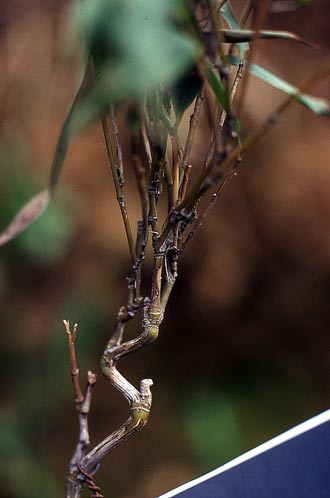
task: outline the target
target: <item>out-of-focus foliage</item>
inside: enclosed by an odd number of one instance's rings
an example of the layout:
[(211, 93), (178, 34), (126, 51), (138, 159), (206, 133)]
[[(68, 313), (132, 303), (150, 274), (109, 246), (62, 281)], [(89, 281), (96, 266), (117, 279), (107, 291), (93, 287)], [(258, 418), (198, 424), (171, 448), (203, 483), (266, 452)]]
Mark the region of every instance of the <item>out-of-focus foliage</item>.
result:
[(271, 12), (278, 14), (283, 14), (295, 11), (312, 3), (313, 0), (272, 0), (270, 8)]
[[(184, 404), (184, 418), (185, 422), (192, 446), (192, 448), (202, 465), (207, 469), (215, 467), (239, 454), (242, 450), (241, 426), (242, 421), (231, 398), (227, 398), (226, 393), (206, 385), (200, 386), (196, 386), (191, 395), (187, 394), (187, 399)], [(209, 437), (211, 433), (214, 437)]]
[[(107, 104), (117, 102), (123, 99), (143, 99), (146, 92), (156, 87), (159, 83), (170, 84), (181, 76), (200, 50), (197, 41), (182, 30), (182, 23), (189, 23), (183, 1), (166, 1), (158, 0), (151, 2), (140, 0), (134, 2), (118, 0), (99, 0), (92, 2), (84, 0), (82, 8), (85, 32), (87, 54), (94, 54), (96, 62), (97, 80), (91, 92), (84, 101), (79, 111), (78, 122), (78, 128), (98, 114)], [(181, 24), (180, 30), (177, 24)]]

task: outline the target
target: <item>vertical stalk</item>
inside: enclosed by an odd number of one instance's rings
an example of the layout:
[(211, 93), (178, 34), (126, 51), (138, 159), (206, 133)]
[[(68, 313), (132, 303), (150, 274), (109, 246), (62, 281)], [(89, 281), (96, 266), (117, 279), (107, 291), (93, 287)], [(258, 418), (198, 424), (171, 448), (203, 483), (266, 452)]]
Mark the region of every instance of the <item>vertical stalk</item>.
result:
[(113, 178), (115, 187), (117, 199), (120, 209), (124, 225), (129, 248), (130, 255), (132, 264), (134, 264), (136, 257), (134, 244), (127, 210), (126, 206), (126, 202), (123, 189), (123, 177), (121, 177), (121, 172), (120, 167), (117, 168), (113, 153), (107, 121), (105, 112), (101, 117), (101, 121), (102, 125), (103, 133), (106, 145), (107, 155)]

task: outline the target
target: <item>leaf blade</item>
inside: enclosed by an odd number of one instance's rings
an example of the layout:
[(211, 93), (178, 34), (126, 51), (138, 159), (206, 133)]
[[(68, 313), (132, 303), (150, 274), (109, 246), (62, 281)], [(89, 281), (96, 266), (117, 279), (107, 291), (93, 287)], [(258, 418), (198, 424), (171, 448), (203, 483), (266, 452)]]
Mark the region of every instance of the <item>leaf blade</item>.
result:
[(316, 48), (319, 48), (315, 45), (303, 39), (294, 33), (289, 31), (269, 30), (263, 30), (259, 31), (243, 29), (221, 29), (220, 32), (224, 39), (225, 43), (233, 43), (238, 44), (244, 42), (248, 42), (255, 39), (260, 39), (271, 40), (275, 39), (280, 40), (294, 41), (300, 43)]
[[(239, 23), (235, 17), (231, 7), (230, 1), (228, 0), (221, 8), (219, 11), (220, 14), (227, 23), (231, 30), (240, 30), (241, 28), (240, 24)], [(234, 43), (236, 44), (240, 54), (242, 61), (245, 57), (245, 56), (249, 49), (249, 44), (246, 42), (242, 42), (238, 43)]]
[[(322, 116), (330, 116), (330, 103), (327, 99), (316, 97), (306, 93), (300, 92), (299, 88), (289, 83), (265, 68), (257, 64), (253, 63), (249, 67), (249, 72), (255, 77), (288, 94), (293, 96), (303, 105), (316, 114)], [(239, 57), (230, 55), (228, 59), (231, 64), (237, 67), (241, 62)], [(244, 64), (245, 68), (246, 64)]]
[(224, 110), (228, 111), (228, 104), (227, 93), (225, 88), (220, 79), (209, 66), (206, 69), (206, 77), (209, 84), (214, 93), (215, 96), (218, 101), (222, 106)]
[(50, 191), (47, 189), (40, 192), (27, 202), (19, 211), (13, 219), (9, 224), (0, 234), (0, 247), (16, 237), (27, 228), (36, 220), (42, 215), (47, 208), (51, 199)]
[(49, 179), (49, 191), (51, 196), (54, 194), (59, 178), (66, 156), (69, 145), (72, 137), (77, 131), (75, 124), (77, 111), (76, 111), (78, 106), (88, 93), (90, 85), (88, 79), (88, 75), (90, 68), (90, 60), (82, 67), (82, 76), (75, 95), (65, 119), (59, 135), (51, 167)]

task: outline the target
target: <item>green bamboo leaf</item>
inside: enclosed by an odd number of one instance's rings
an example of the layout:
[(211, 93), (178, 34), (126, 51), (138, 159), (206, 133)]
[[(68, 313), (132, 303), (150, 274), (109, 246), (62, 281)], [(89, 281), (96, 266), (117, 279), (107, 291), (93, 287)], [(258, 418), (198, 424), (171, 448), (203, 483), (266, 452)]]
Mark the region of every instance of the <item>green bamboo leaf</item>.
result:
[(224, 86), (221, 81), (220, 79), (210, 67), (206, 67), (206, 77), (209, 84), (213, 91), (215, 96), (223, 108), (224, 110), (228, 111), (228, 104), (227, 93)]
[(273, 30), (275, 31), (265, 30), (259, 31), (240, 29), (233, 29), (227, 30), (222, 28), (220, 31), (223, 37), (225, 42), (229, 43), (233, 43), (237, 44), (243, 42), (248, 42), (254, 39), (277, 39), (288, 40), (297, 42), (305, 44), (312, 47), (316, 48), (316, 46), (302, 39), (294, 33), (285, 31), (281, 31)]
[[(308, 94), (300, 92), (299, 88), (292, 85), (270, 71), (257, 64), (253, 63), (249, 66), (249, 71), (253, 76), (288, 94), (294, 96), (301, 104), (305, 106), (317, 115), (330, 115), (330, 102), (326, 99), (312, 96)], [(238, 66), (241, 62), (239, 57), (230, 55), (228, 59), (231, 65)]]
[[(231, 6), (230, 1), (228, 0), (221, 8), (219, 11), (220, 14), (227, 23), (229, 27), (232, 30), (239, 30), (242, 28), (241, 27), (234, 15)], [(243, 41), (237, 42), (232, 42), (236, 44), (240, 54), (241, 59), (243, 60), (244, 59), (246, 54), (249, 49), (249, 44), (245, 41), (241, 40)]]

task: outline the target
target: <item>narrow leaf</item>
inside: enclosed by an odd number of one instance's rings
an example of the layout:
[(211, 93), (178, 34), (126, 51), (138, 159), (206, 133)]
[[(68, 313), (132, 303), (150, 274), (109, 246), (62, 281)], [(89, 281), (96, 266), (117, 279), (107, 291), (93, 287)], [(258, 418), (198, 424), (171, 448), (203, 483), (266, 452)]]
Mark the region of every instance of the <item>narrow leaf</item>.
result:
[(85, 65), (83, 68), (83, 75), (76, 94), (64, 122), (60, 132), (51, 168), (49, 180), (49, 190), (52, 196), (53, 195), (62, 169), (68, 148), (73, 134), (77, 131), (73, 121), (76, 121), (76, 112), (78, 105), (86, 95), (90, 87), (90, 81), (88, 81), (89, 64)]
[(224, 110), (228, 111), (228, 103), (227, 94), (225, 88), (222, 83), (220, 79), (209, 66), (208, 68), (207, 66), (206, 75), (207, 80), (215, 95), (215, 96), (223, 108)]
[(251, 41), (253, 39), (278, 39), (294, 41), (305, 44), (312, 47), (316, 48), (316, 45), (315, 45), (302, 39), (294, 33), (285, 31), (273, 31), (265, 30), (259, 31), (240, 29), (221, 29), (220, 32), (223, 37), (225, 42), (230, 43), (238, 43)]
[[(292, 85), (273, 73), (259, 65), (252, 63), (249, 67), (249, 71), (252, 75), (278, 89), (286, 93), (295, 97), (298, 101), (309, 109), (314, 113), (318, 115), (330, 115), (330, 102), (326, 99), (315, 97), (305, 93), (301, 93), (298, 87)], [(230, 55), (228, 57), (230, 64), (237, 66), (240, 64), (240, 57)]]
[[(240, 30), (240, 27), (241, 28), (239, 23), (235, 17), (231, 8), (230, 1), (228, 0), (221, 8), (219, 11), (220, 14), (226, 22), (231, 29), (232, 30)], [(241, 40), (243, 41), (237, 42), (232, 42), (236, 44), (239, 51), (241, 59), (243, 60), (246, 54), (249, 49), (249, 44), (245, 41)]]
[(42, 213), (46, 210), (50, 201), (51, 197), (49, 190), (44, 190), (37, 194), (25, 204), (17, 214), (9, 225), (0, 234), (0, 246), (5, 244), (14, 238), (22, 232), (31, 225), (34, 221), (40, 217)]
[(66, 117), (60, 133), (55, 152), (51, 168), (49, 182), (49, 188), (41, 192), (28, 201), (17, 214), (7, 228), (0, 233), (0, 247), (13, 239), (30, 226), (47, 208), (54, 193), (65, 158), (70, 141), (75, 131), (73, 121), (75, 117), (77, 105), (86, 94), (88, 89), (89, 83), (87, 77), (87, 67), (84, 67), (83, 76), (77, 92), (70, 109)]

